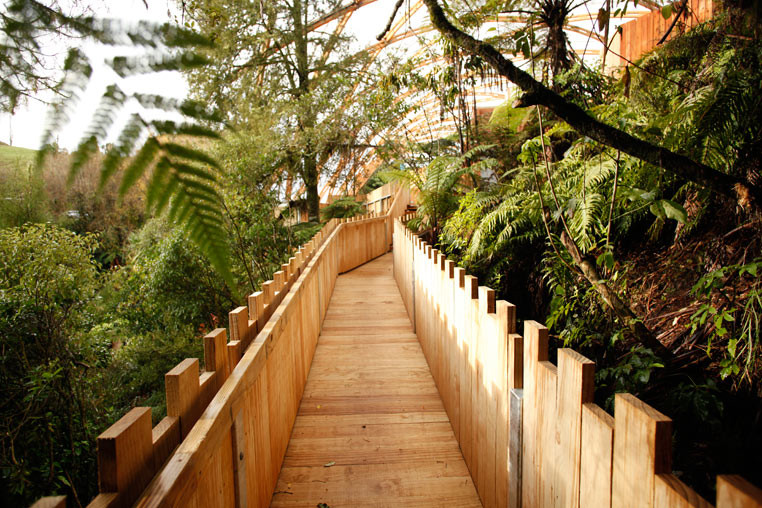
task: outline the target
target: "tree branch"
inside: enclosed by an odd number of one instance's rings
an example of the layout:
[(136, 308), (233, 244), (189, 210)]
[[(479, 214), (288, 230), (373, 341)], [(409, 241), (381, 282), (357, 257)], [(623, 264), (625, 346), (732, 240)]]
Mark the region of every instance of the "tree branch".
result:
[(399, 9), (403, 5), (404, 0), (397, 0), (397, 1), (394, 7), (391, 15), (386, 26), (381, 33), (376, 36), (377, 41), (381, 41), (391, 28), (394, 20)]
[(436, 0), (423, 0), (429, 11), (432, 24), (447, 38), (462, 48), (481, 57), (496, 69), (499, 74), (507, 78), (532, 97), (534, 103), (544, 105), (576, 130), (594, 140), (668, 171), (681, 178), (698, 184), (720, 194), (733, 198), (744, 208), (752, 206), (759, 207), (762, 202), (762, 190), (743, 179), (727, 174), (662, 147), (655, 145), (595, 119), (580, 107), (568, 101), (539, 82), (508, 60), (494, 47), (476, 39), (455, 27), (447, 18), (441, 7)]

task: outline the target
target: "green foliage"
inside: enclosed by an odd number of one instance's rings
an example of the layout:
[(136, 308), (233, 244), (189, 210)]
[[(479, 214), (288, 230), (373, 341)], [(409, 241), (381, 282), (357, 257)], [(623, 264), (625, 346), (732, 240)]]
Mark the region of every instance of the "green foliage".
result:
[[(178, 324), (177, 328), (146, 331), (136, 335), (121, 335), (130, 337), (123, 345), (114, 351), (111, 362), (102, 375), (102, 381), (112, 395), (109, 408), (109, 420), (114, 421), (136, 406), (151, 406), (154, 424), (158, 423), (166, 414), (165, 383), (165, 374), (185, 358), (196, 358), (203, 359), (203, 342), (201, 338), (204, 327), (196, 328), (191, 324)], [(125, 334), (131, 333), (130, 324), (122, 319), (115, 322), (103, 323), (91, 330), (90, 335), (94, 337), (102, 336), (113, 337), (116, 333)], [(203, 360), (200, 364), (203, 369)]]
[(20, 226), (27, 223), (44, 222), (49, 215), (44, 188), (44, 183), (40, 173), (31, 163), (23, 164), (10, 164), (4, 167), (0, 166), (0, 211), (0, 228)]
[(614, 393), (624, 392), (639, 393), (647, 386), (655, 370), (665, 367), (660, 360), (650, 349), (638, 345), (632, 347), (624, 356), (618, 359), (616, 363), (611, 366), (600, 369), (596, 374), (596, 387), (607, 391), (612, 394), (606, 401), (606, 405), (609, 410), (613, 410), (614, 400)]
[(489, 127), (510, 131), (508, 132), (514, 133), (518, 132), (519, 127), (528, 114), (526, 109), (518, 108), (514, 108), (508, 103), (504, 103), (494, 109), (490, 117), (489, 122)]
[(92, 342), (79, 331), (93, 320), (87, 309), (99, 286), (97, 267), (90, 257), (97, 244), (94, 236), (79, 236), (54, 226), (31, 225), (21, 228), (0, 229), (0, 331), (0, 381), (3, 387), (4, 399), (0, 411), (0, 496), (13, 504), (28, 505), (39, 495), (76, 490), (80, 497), (88, 499), (94, 494), (93, 484), (81, 480), (95, 476), (94, 440), (102, 425), (97, 408), (104, 394), (100, 386), (87, 376), (88, 367), (95, 368), (104, 358), (103, 344)]
[[(760, 349), (760, 330), (762, 330), (762, 280), (759, 276), (762, 271), (762, 257), (749, 263), (727, 265), (703, 275), (692, 288), (691, 295), (703, 302), (690, 317), (690, 326), (691, 334), (695, 334), (699, 329), (706, 333), (706, 352), (711, 355), (713, 344), (721, 343), (725, 346), (720, 351), (720, 375), (722, 379), (732, 377), (737, 383), (744, 379), (752, 383), (752, 376), (758, 368)], [(737, 302), (733, 293), (733, 279), (747, 285), (743, 301)], [(738, 303), (742, 305), (740, 309), (734, 306)]]
[[(197, 103), (127, 92), (115, 82), (105, 89), (89, 127), (84, 133), (71, 161), (70, 180), (74, 179), (83, 166), (109, 138), (117, 120), (123, 112), (134, 112), (114, 144), (108, 151), (101, 170), (101, 183), (105, 184), (124, 164), (120, 189), (122, 197), (150, 168), (154, 173), (147, 183), (148, 211), (158, 214), (167, 209), (171, 219), (184, 226), (188, 235), (200, 248), (227, 282), (233, 282), (228, 267), (229, 254), (223, 226), (222, 213), (215, 184), (217, 164), (205, 154), (169, 139), (182, 135), (205, 138), (218, 138), (217, 134), (203, 124), (219, 124), (222, 118)], [(4, 110), (13, 111), (21, 98), (41, 88), (54, 89), (57, 93), (37, 158), (40, 167), (48, 155), (56, 151), (55, 136), (68, 124), (93, 78), (93, 64), (80, 46), (70, 49), (63, 65), (63, 78), (56, 84), (57, 76), (47, 74), (44, 69), (42, 40), (55, 34), (109, 48), (111, 56), (104, 62), (122, 78), (170, 70), (185, 70), (205, 65), (208, 61), (194, 51), (210, 45), (210, 41), (187, 29), (167, 24), (144, 22), (129, 24), (120, 21), (67, 13), (55, 0), (47, 4), (34, 0), (11, 0), (5, 7), (0, 26), (9, 42), (0, 61), (0, 96)], [(145, 110), (164, 110), (184, 118), (180, 123), (159, 119), (146, 119)]]
[(489, 150), (490, 146), (479, 146), (462, 155), (446, 154), (435, 157), (421, 173), (414, 170), (387, 170), (383, 175), (384, 179), (404, 182), (417, 190), (418, 217), (420, 221), (420, 227), (431, 230), (436, 243), (441, 228), (447, 218), (458, 209), (459, 198), (465, 189), (464, 179), (471, 177), (472, 183), (476, 176), (493, 169), (497, 162), (489, 157), (476, 160), (479, 155)]
[(122, 269), (121, 301), (118, 301), (117, 311), (133, 324), (133, 332), (138, 334), (165, 329), (178, 329), (190, 325), (212, 328), (226, 320), (228, 311), (238, 305), (229, 288), (219, 277), (206, 260), (198, 248), (188, 241), (182, 230), (161, 219), (153, 219), (133, 237), (130, 248), (132, 263)]
[(322, 218), (325, 221), (335, 218), (348, 218), (365, 213), (365, 209), (362, 202), (358, 202), (352, 196), (342, 196), (332, 202), (321, 210)]

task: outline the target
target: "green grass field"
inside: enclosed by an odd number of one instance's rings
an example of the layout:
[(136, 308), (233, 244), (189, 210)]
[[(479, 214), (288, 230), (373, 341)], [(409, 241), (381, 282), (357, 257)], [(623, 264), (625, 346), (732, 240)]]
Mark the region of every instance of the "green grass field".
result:
[(0, 145), (0, 164), (5, 165), (24, 165), (33, 162), (37, 152), (38, 151), (30, 149), (5, 145)]

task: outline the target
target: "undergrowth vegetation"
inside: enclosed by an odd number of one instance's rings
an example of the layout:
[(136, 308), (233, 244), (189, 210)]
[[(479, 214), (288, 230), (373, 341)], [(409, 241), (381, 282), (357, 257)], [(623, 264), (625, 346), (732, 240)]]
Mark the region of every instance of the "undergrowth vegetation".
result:
[[(675, 419), (676, 469), (685, 481), (711, 499), (712, 474), (730, 469), (758, 481), (762, 473), (752, 458), (762, 451), (758, 420), (762, 385), (760, 330), (760, 293), (762, 241), (759, 209), (740, 198), (738, 203), (579, 133), (543, 107), (512, 108), (507, 104), (496, 109), (489, 124), (471, 132), (469, 139), (481, 149), (468, 151), (460, 144), (460, 159), (441, 152), (415, 174), (391, 174), (414, 183), (420, 194), (419, 216), (409, 224), (504, 298), (516, 304), (520, 319), (537, 319), (551, 328), (552, 348), (573, 347), (597, 362), (596, 401), (611, 411), (615, 392), (632, 392)], [(672, 40), (628, 68), (624, 79), (615, 80), (577, 64), (555, 75), (552, 82), (565, 98), (590, 111), (595, 117), (626, 132), (702, 162), (725, 173), (758, 182), (762, 144), (762, 104), (758, 92), (762, 77), (762, 46), (757, 39), (735, 36), (726, 17), (720, 17)], [(447, 157), (447, 191), (425, 183), (442, 168), (440, 159)], [(704, 432), (696, 429), (695, 421), (705, 422)]]
[(308, 227), (288, 226), (284, 218), (273, 213), (278, 201), (269, 186), (261, 186), (250, 168), (240, 168), (233, 143), (215, 148), (225, 174), (219, 189), (234, 284), (227, 283), (183, 229), (164, 214), (153, 217), (146, 212), (144, 186), (139, 183), (121, 197), (117, 180), (100, 187), (98, 180), (103, 155), (96, 151), (72, 182), (68, 182), (71, 156), (62, 150), (51, 155), (44, 166), (36, 170), (31, 158), (10, 157), (0, 161), (0, 331), (0, 378), (4, 395), (0, 410), (0, 498), (12, 505), (27, 506), (40, 496), (57, 492), (68, 493), (70, 499), (84, 505), (97, 493), (96, 436), (135, 406), (152, 406), (154, 424), (165, 415), (164, 374), (185, 358), (203, 358), (202, 337), (216, 327), (227, 326), (227, 313), (241, 303), (243, 295), (253, 292), (320, 228), (319, 224)]

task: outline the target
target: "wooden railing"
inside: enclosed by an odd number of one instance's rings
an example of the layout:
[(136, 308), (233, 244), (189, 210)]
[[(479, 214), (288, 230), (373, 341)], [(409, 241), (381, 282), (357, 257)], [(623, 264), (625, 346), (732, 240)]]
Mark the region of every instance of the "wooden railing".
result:
[[(229, 330), (218, 328), (204, 337), (204, 372), (200, 373), (198, 359), (186, 359), (165, 375), (167, 415), (156, 427), (151, 428), (151, 408), (134, 408), (97, 438), (100, 494), (89, 504), (90, 508), (140, 506), (268, 506), (273, 493), (327, 307), (338, 275), (387, 252), (391, 246), (393, 222), (405, 211), (409, 194), (405, 188), (398, 188), (385, 215), (332, 220), (258, 291), (248, 297), (248, 305), (230, 311)], [(65, 497), (40, 499), (35, 506), (58, 506), (65, 503)]]
[[(523, 336), (516, 333), (515, 306), (495, 298), (495, 293), (407, 229), (400, 220), (394, 224), (394, 275), (475, 485), (485, 507), (703, 507), (712, 506), (671, 473), (671, 419), (629, 394), (616, 394), (614, 418), (593, 403), (594, 363), (570, 349), (558, 349), (558, 365), (548, 362), (548, 328), (534, 321), (525, 321)], [(717, 480), (717, 508), (762, 506), (762, 492), (738, 476), (719, 476)]]
[(190, 435), (191, 430), (236, 366), (258, 332), (265, 329), (275, 311), (319, 248), (339, 224), (337, 220), (330, 222), (311, 240), (297, 251), (281, 269), (273, 274), (273, 279), (262, 283), (262, 290), (248, 296), (248, 306), (238, 307), (229, 313), (229, 329), (221, 328), (215, 329), (203, 338), (205, 371), (200, 372), (198, 359), (185, 359), (165, 375), (167, 416), (152, 428), (151, 423), (151, 409), (146, 407), (134, 408), (97, 438), (99, 494), (88, 507), (115, 506), (130, 506), (137, 498), (179, 444)]

